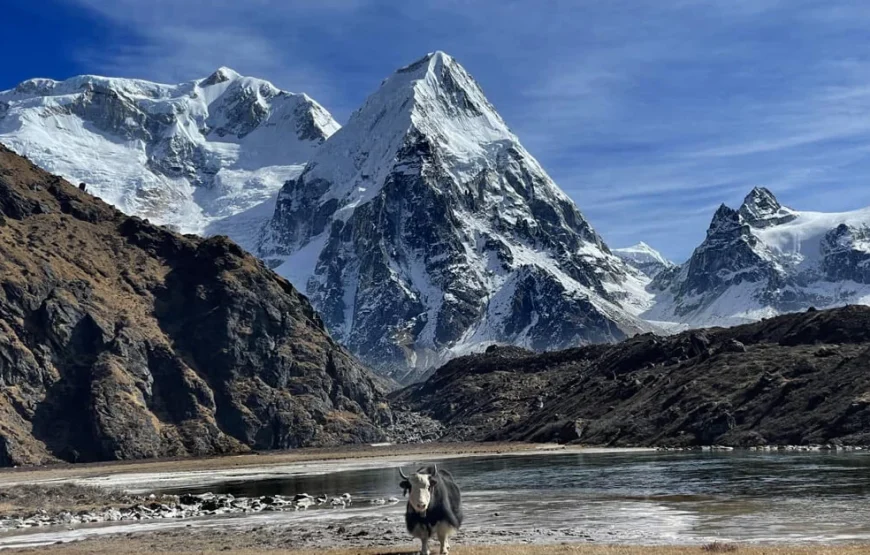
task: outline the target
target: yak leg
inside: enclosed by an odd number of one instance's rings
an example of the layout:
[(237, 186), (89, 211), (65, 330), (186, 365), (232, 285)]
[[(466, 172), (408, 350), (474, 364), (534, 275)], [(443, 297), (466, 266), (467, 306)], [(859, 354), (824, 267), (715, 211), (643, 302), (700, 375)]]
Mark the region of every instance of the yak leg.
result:
[(430, 555), (430, 551), (428, 543), (430, 538), (426, 537), (422, 537), (424, 538), (421, 538), (421, 555)]
[(450, 546), (449, 543), (449, 535), (444, 534), (439, 537), (439, 541), (441, 545), (441, 555), (449, 555)]
[(454, 529), (450, 526), (445, 523), (438, 525), (436, 530), (439, 542), (441, 546), (441, 555), (448, 555), (450, 548), (449, 542), (450, 536), (454, 533)]

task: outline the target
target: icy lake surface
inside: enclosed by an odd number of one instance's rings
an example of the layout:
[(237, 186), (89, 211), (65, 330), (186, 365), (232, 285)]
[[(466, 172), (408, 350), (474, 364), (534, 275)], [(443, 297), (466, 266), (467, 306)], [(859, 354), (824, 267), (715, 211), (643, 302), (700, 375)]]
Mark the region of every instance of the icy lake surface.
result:
[[(622, 452), (523, 456), (495, 456), (444, 460), (440, 466), (452, 472), (462, 489), (466, 518), (462, 536), (501, 533), (538, 542), (577, 540), (644, 544), (697, 543), (714, 540), (749, 542), (870, 542), (870, 453), (762, 453), (737, 451), (729, 453)], [(28, 538), (0, 537), (0, 547), (72, 539), (95, 533), (126, 532), (133, 526), (138, 530), (184, 525), (249, 525), (251, 521), (297, 523), (382, 521), (386, 517), (400, 519), (405, 504), (374, 506), (370, 500), (401, 496), (396, 467), (359, 469), (315, 475), (300, 475), (252, 481), (231, 481), (210, 485), (208, 491), (244, 496), (304, 493), (335, 496), (349, 492), (355, 500), (349, 509), (312, 508), (307, 511), (261, 514), (245, 517), (213, 517), (184, 521), (125, 524), (59, 531), (41, 530), (27, 534)], [(165, 490), (173, 493), (204, 491), (200, 488)], [(409, 462), (407, 470), (423, 461)]]

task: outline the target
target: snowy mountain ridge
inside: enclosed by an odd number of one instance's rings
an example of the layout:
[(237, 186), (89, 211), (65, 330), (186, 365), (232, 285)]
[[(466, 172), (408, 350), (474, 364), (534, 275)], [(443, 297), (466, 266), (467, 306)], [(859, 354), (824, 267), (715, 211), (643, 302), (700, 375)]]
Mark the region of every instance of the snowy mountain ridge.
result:
[(771, 191), (756, 186), (738, 209), (718, 207), (704, 240), (685, 264), (675, 265), (646, 243), (612, 251), (512, 132), (469, 73), (450, 56), (436, 51), (388, 76), (341, 129), (325, 109), (305, 95), (281, 91), (268, 82), (221, 68), (206, 78), (176, 85), (84, 75), (63, 81), (32, 79), (0, 94), (0, 141), (48, 170), (89, 186), (88, 190), (125, 211), (186, 232), (229, 235), (309, 295), (333, 335), (372, 366), (407, 382), (450, 357), (501, 342), (541, 350), (617, 340), (638, 332), (741, 323), (785, 312), (853, 303), (870, 305), (870, 208), (838, 214), (799, 211), (781, 205)]
[(299, 177), (286, 183), (278, 197), (275, 214), (260, 241), (258, 254), (309, 295), (335, 336), (371, 365), (383, 369), (413, 368), (412, 374), (455, 354), (500, 341), (540, 349), (616, 339), (652, 327), (636, 316), (650, 306), (651, 295), (643, 289), (648, 279), (614, 256), (573, 204), (518, 141), (469, 74), (449, 56), (438, 51), (402, 69), (384, 81), (350, 120), (321, 147)]
[(612, 253), (620, 258), (627, 264), (635, 268), (651, 279), (653, 279), (663, 271), (668, 270), (676, 266), (674, 263), (664, 257), (661, 253), (642, 241), (635, 245), (628, 247), (611, 249)]
[(185, 232), (205, 234), (210, 223), (244, 211), (272, 198), (287, 179), (297, 176), (315, 149), (339, 127), (328, 112), (306, 95), (286, 92), (263, 80), (240, 75), (229, 68), (220, 68), (207, 78), (171, 86), (142, 80), (83, 75), (62, 81), (34, 78), (0, 94), (0, 141), (47, 170), (75, 182), (87, 182), (90, 191), (129, 214), (142, 216)]
[(716, 212), (703, 242), (683, 266), (656, 277), (648, 288), (656, 294), (656, 304), (644, 314), (645, 318), (678, 322), (690, 327), (717, 325), (735, 325), (783, 313), (804, 310), (810, 307), (824, 308), (853, 304), (870, 304), (870, 208), (842, 213), (825, 213), (795, 210), (782, 206), (768, 189), (755, 187), (737, 211), (723, 205)]

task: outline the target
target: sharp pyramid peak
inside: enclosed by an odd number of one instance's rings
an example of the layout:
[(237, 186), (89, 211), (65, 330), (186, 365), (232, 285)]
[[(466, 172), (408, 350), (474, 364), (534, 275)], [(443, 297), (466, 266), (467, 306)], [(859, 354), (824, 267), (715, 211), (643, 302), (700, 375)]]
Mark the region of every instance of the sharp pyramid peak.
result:
[(762, 187), (755, 187), (745, 198), (743, 203), (739, 210), (741, 218), (752, 226), (759, 227), (765, 227), (782, 223), (793, 220), (796, 216), (793, 210), (783, 206), (769, 189)]
[(399, 160), (412, 165), (418, 162), (412, 153), (435, 152), (444, 172), (452, 176), (457, 183), (467, 184), (502, 164), (510, 157), (522, 158), (532, 172), (542, 175), (538, 186), (547, 189), (546, 194), (565, 202), (572, 202), (548, 177), (538, 163), (522, 146), (470, 75), (446, 53), (436, 50), (390, 75), (350, 117), (347, 123), (326, 142), (309, 162), (301, 178), (332, 184), (322, 199), (338, 198), (343, 206), (354, 207), (366, 202), (378, 194)]
[[(418, 132), (431, 138), (437, 137), (437, 141), (448, 148), (455, 147), (463, 149), (474, 143), (488, 143), (498, 140), (516, 140), (471, 75), (447, 54), (437, 50), (398, 70), (382, 82), (380, 86), (351, 117), (342, 136), (350, 135), (357, 127), (356, 137), (405, 135), (410, 132)], [(401, 146), (404, 138), (397, 138), (393, 146)]]
[(708, 235), (724, 228), (730, 228), (739, 225), (739, 212), (723, 203), (722, 203), (715, 212), (708, 230)]
[(475, 80), (464, 67), (447, 54), (441, 51), (437, 51), (428, 54), (409, 65), (402, 67), (382, 83), (382, 88), (402, 88), (413, 94), (416, 101), (434, 95), (449, 98), (451, 102), (465, 104), (483, 104), (486, 109), (494, 111), (480, 87)]
[(428, 53), (421, 58), (397, 70), (396, 74), (405, 74), (409, 73), (418, 74), (424, 74), (432, 69), (436, 69), (442, 66), (447, 66), (458, 65), (452, 57), (441, 50)]
[(744, 199), (744, 205), (749, 204), (758, 204), (762, 203), (780, 205), (774, 194), (768, 189), (764, 187), (754, 187)]
[(425, 57), (429, 62), (429, 67), (434, 70), (437, 70), (443, 67), (454, 67), (461, 68), (461, 65), (456, 62), (454, 58), (445, 52), (439, 50), (430, 53)]
[(512, 133), (473, 77), (449, 55), (440, 50), (428, 54), (415, 62), (398, 70), (383, 82), (379, 90), (370, 97), (363, 109), (372, 108), (379, 112), (388, 104), (410, 116), (412, 128), (428, 136), (439, 135), (442, 142), (457, 143), (454, 139), (464, 136), (471, 130), (475, 140), (490, 142), (498, 140), (516, 140)]

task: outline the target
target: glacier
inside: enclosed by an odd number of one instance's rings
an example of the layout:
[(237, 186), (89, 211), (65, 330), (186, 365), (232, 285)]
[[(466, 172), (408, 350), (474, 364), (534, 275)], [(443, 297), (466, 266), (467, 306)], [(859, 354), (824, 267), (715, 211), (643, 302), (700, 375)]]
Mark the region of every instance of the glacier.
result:
[(32, 79), (0, 94), (0, 142), (44, 168), (75, 183), (86, 182), (89, 191), (128, 214), (139, 216), (186, 233), (212, 234), (224, 231), (222, 227), (208, 229), (217, 222), (273, 200), (283, 183), (299, 174), (314, 151), (340, 127), (328, 112), (308, 96), (280, 90), (265, 80), (242, 76), (228, 68), (220, 68), (209, 77), (171, 86), (142, 80), (83, 75), (63, 81)]

